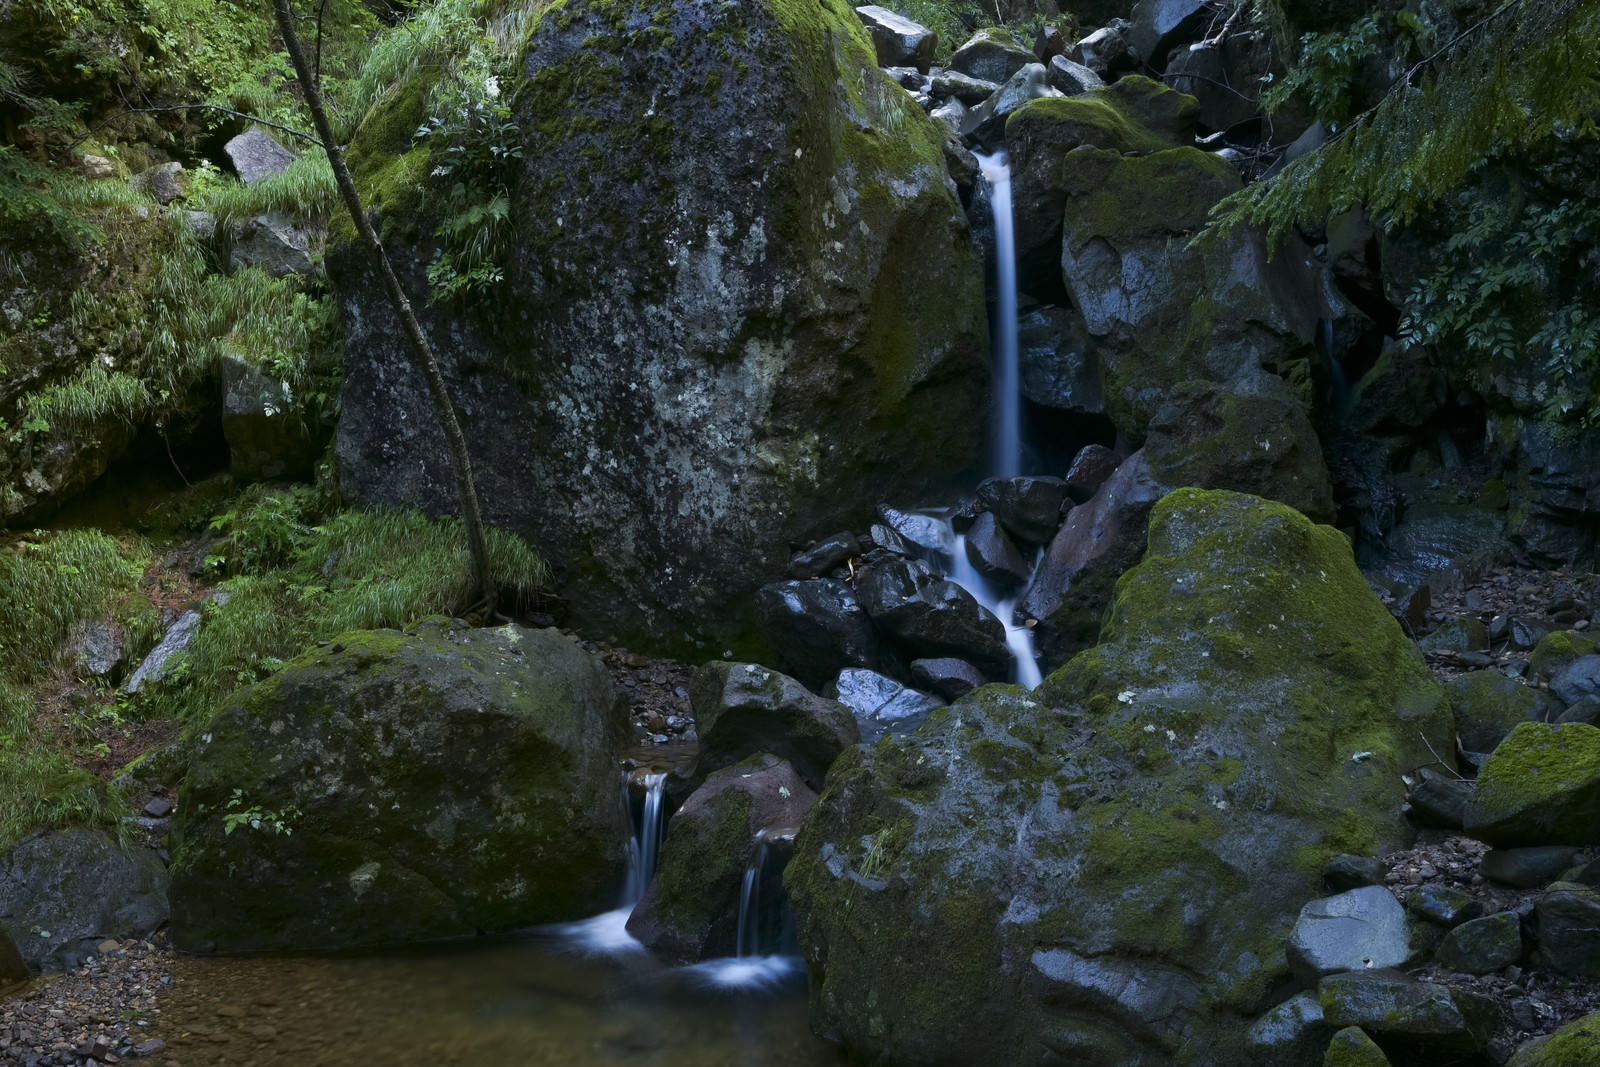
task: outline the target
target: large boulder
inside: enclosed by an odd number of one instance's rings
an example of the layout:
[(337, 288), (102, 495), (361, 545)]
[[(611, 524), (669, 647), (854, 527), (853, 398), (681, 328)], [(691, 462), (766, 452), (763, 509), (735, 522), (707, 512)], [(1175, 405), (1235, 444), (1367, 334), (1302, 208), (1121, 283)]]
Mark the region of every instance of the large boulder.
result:
[(1014, 687), (988, 686), (933, 714), (919, 731), (848, 751), (835, 765), (786, 876), (809, 969), (813, 1022), (869, 1061), (932, 1064), (1004, 1063), (1187, 1064), (1243, 1062), (1245, 1028), (1289, 979), (1284, 940), (1304, 902), (1318, 895), (1322, 864), (1335, 853), (1382, 854), (1407, 838), (1398, 813), (1405, 772), (1449, 750), (1449, 715), (1426, 665), (1359, 574), (1344, 536), (1281, 505), (1233, 493), (1182, 490), (1165, 497), (1151, 516), (1148, 558), (1121, 579), (1101, 641), (1029, 694)]
[(853, 714), (838, 702), (815, 695), (792, 678), (756, 664), (713, 661), (697, 669), (690, 687), (690, 698), (700, 741), (694, 773), (698, 779), (757, 754), (773, 754), (787, 761), (794, 771), (814, 789), (820, 788), (828, 768), (845, 748), (861, 740)]
[(10, 928), (22, 958), (41, 970), (56, 970), (75, 964), (105, 938), (144, 937), (152, 933), (168, 919), (168, 874), (159, 859), (147, 849), (124, 849), (107, 835), (97, 830), (72, 829), (31, 837), (12, 848), (0, 862), (0, 917)]
[(197, 743), (173, 828), (172, 934), (175, 946), (197, 952), (350, 947), (459, 936), (590, 915), (617, 897), (624, 882), (629, 825), (618, 798), (616, 757), (626, 723), (624, 705), (602, 665), (554, 630), (458, 628), (432, 619), (413, 633), (362, 630), (307, 652), (265, 681), (237, 695), (214, 718)]
[[(783, 569), (787, 547), (847, 526), (865, 500), (929, 496), (966, 478), (983, 450), (987, 332), (982, 271), (943, 153), (947, 132), (880, 69), (861, 19), (842, 1), (667, 5), (578, 0), (532, 16), (520, 79), (504, 86), (525, 163), (511, 190), (512, 237), (503, 280), (485, 294), (418, 308), (435, 338), (468, 440), (488, 518), (526, 534), (547, 557), (577, 622), (640, 647), (696, 654), (756, 648), (750, 592)], [(347, 357), (337, 455), (342, 486), (359, 499), (453, 510), (457, 492), (435, 416), (363, 251), (347, 227), (336, 229), (327, 262), (345, 312)], [(399, 272), (420, 293), (430, 252), (405, 238), (435, 229), (444, 200), (412, 135), (424, 118), (418, 85), (388, 96), (353, 142), (351, 162), (392, 240)]]

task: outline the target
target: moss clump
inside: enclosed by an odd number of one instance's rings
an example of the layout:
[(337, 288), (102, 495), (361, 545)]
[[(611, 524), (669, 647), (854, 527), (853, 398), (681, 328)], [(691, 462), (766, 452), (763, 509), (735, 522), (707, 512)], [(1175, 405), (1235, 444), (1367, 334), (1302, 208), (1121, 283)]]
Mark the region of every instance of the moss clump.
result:
[(1572, 630), (1557, 630), (1549, 633), (1539, 640), (1529, 655), (1528, 672), (1530, 677), (1536, 679), (1551, 679), (1578, 659), (1595, 653), (1600, 644), (1596, 638)]
[(1516, 726), (1485, 761), (1465, 813), (1464, 824), (1467, 833), (1496, 845), (1600, 844), (1600, 729), (1584, 723), (1555, 724), (1524, 722)]
[(1521, 1049), (1507, 1062), (1507, 1067), (1565, 1067), (1572, 1064), (1600, 1062), (1600, 1012), (1595, 1012), (1562, 1027), (1546, 1037), (1532, 1042)]

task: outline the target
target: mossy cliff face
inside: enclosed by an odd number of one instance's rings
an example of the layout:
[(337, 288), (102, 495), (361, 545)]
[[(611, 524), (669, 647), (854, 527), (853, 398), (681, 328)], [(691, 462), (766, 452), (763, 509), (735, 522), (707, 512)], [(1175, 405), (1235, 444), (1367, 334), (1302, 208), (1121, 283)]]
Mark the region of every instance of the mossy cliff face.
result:
[(172, 929), (175, 945), (195, 952), (350, 947), (459, 936), (587, 915), (621, 890), (629, 828), (616, 791), (615, 757), (625, 719), (621, 701), (603, 667), (554, 630), (464, 630), (435, 619), (414, 633), (359, 631), (304, 654), (271, 678), (239, 694), (218, 714), (198, 742), (173, 831)]
[[(473, 306), (434, 309), (431, 319), (473, 447), (481, 495), (493, 521), (523, 530), (541, 547), (582, 621), (652, 648), (734, 647), (749, 630), (749, 592), (780, 569), (787, 542), (832, 529), (884, 494), (909, 495), (960, 476), (977, 458), (986, 401), (986, 327), (980, 265), (943, 162), (940, 128), (879, 70), (859, 19), (842, 1), (653, 4), (576, 0), (549, 8), (530, 29), (522, 82), (508, 87), (527, 165), (512, 196), (516, 246), (502, 286)], [(352, 328), (339, 449), (342, 482), (362, 498), (454, 508), (452, 481), (429, 411), (360, 257), (349, 247), (330, 256)], [(354, 155), (397, 243), (420, 231), (428, 199), (402, 192), (414, 166), (365, 142), (414, 122), (388, 118), (359, 135)], [(397, 91), (388, 107), (404, 112), (407, 96)], [(415, 285), (417, 254), (403, 252)]]
[[(1201, 248), (1188, 243), (1206, 225), (1211, 208), (1241, 184), (1229, 162), (1190, 146), (1198, 112), (1195, 99), (1136, 75), (1084, 96), (1032, 101), (1009, 118), (1005, 136), (1014, 156), (1019, 252), (1024, 262), (1023, 287), (1047, 292), (1063, 285), (1091, 336), (1100, 365), (1107, 415), (1136, 443), (1174, 385), (1198, 378), (1257, 393), (1263, 375), (1281, 375), (1309, 408), (1311, 343), (1317, 320), (1343, 313), (1302, 243), (1288, 242), (1270, 261), (1262, 235), (1244, 231)], [(1038, 278), (1047, 269), (1060, 277)]]
[(1121, 580), (1100, 645), (1077, 657), (1033, 694), (991, 685), (954, 704), (912, 735), (850, 752), (833, 767), (786, 877), (811, 974), (813, 1022), (876, 1061), (899, 1063), (971, 1063), (1199, 1064), (1240, 1061), (1243, 1029), (1287, 977), (1284, 943), (1300, 907), (1319, 892), (1320, 864), (1337, 851), (1374, 855), (1404, 839), (1402, 774), (1431, 760), (1424, 738), (1448, 752), (1449, 721), (1442, 695), (1418, 653), (1362, 580), (1342, 535), (1278, 504), (1234, 493), (1181, 490), (1164, 497), (1151, 515), (1149, 556)]

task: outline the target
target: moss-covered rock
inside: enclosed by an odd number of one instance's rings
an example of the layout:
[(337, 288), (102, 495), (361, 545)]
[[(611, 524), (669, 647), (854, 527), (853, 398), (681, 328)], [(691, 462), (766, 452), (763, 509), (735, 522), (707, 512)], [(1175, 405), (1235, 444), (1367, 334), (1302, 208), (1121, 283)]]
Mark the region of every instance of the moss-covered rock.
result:
[(1530, 652), (1528, 660), (1528, 673), (1532, 678), (1549, 680), (1583, 656), (1595, 654), (1600, 647), (1600, 642), (1586, 634), (1568, 630), (1555, 630), (1542, 637)]
[(1579, 846), (1600, 843), (1600, 729), (1584, 723), (1556, 724), (1525, 722), (1518, 724), (1485, 761), (1463, 817), (1467, 834), (1499, 846), (1570, 844)]
[[(1239, 1061), (1249, 1016), (1264, 1010), (1287, 975), (1284, 940), (1302, 903), (1318, 894), (1321, 865), (1336, 852), (1378, 853), (1404, 840), (1402, 773), (1433, 760), (1426, 743), (1449, 752), (1445, 704), (1423, 661), (1356, 570), (1345, 538), (1284, 506), (1233, 493), (1182, 490), (1162, 499), (1151, 516), (1149, 556), (1120, 581), (1100, 645), (1079, 655), (1032, 695), (1006, 686), (989, 686), (934, 714), (918, 732), (848, 752), (835, 764), (787, 876), (811, 977), (813, 1021), (868, 1058), (907, 1063), (1211, 1063)], [(939, 965), (903, 948), (928, 944)]]
[(235, 696), (196, 743), (173, 829), (173, 943), (195, 952), (348, 947), (458, 936), (592, 914), (615, 899), (624, 878), (629, 827), (617, 794), (615, 761), (625, 721), (621, 700), (603, 666), (554, 630), (468, 630), (434, 619), (415, 632), (359, 631), (304, 654), (267, 680)]
[[(862, 23), (843, 0), (661, 5), (625, 0), (575, 0), (543, 10), (528, 33), (521, 79), (504, 84), (526, 164), (510, 194), (514, 248), (497, 289), (427, 313), (462, 413), (483, 501), (491, 520), (526, 533), (551, 563), (579, 621), (652, 649), (753, 649), (751, 591), (782, 568), (788, 544), (836, 530), (872, 501), (958, 481), (979, 456), (983, 429), (986, 328), (981, 267), (944, 161), (942, 127), (879, 69)], [(343, 485), (361, 498), (455, 508), (454, 484), (425, 391), (414, 376), (361, 249), (336, 240), (329, 261), (351, 325), (338, 455)], [(407, 281), (420, 292), (428, 247), (406, 246), (405, 235), (427, 232), (440, 202), (400, 141), (419, 107), (403, 87), (353, 146), (361, 183), (396, 190), (379, 206)]]
[[(775, 949), (777, 939), (751, 926), (739, 943), (741, 910), (747, 923), (775, 920), (783, 911), (777, 900), (782, 883), (761, 876), (769, 863), (779, 869), (816, 795), (785, 760), (763, 753), (712, 774), (673, 816), (655, 878), (627, 921), (629, 931), (659, 956), (682, 963)], [(747, 875), (751, 872), (749, 889), (756, 907), (740, 908)]]
[(1381, 1049), (1360, 1027), (1350, 1026), (1341, 1029), (1335, 1033), (1323, 1058), (1323, 1067), (1390, 1067), (1390, 1062)]
[(1460, 743), (1467, 752), (1490, 753), (1518, 724), (1532, 720), (1546, 703), (1539, 691), (1497, 671), (1481, 670), (1463, 674), (1452, 680), (1447, 688), (1451, 709)]
[(1506, 1067), (1569, 1067), (1567, 1065), (1600, 1062), (1600, 1012), (1595, 1012), (1562, 1027), (1550, 1034), (1532, 1041), (1520, 1048), (1507, 1063)]

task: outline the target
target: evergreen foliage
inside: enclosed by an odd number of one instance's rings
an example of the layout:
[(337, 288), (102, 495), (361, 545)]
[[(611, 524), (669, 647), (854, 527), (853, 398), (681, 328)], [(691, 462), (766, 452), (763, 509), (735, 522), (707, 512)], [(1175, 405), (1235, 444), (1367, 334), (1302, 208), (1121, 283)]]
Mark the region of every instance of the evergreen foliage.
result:
[(1350, 119), (1322, 148), (1292, 161), (1271, 179), (1251, 185), (1223, 201), (1215, 211), (1210, 229), (1225, 234), (1244, 224), (1264, 224), (1275, 241), (1281, 241), (1298, 224), (1318, 220), (1359, 202), (1375, 217), (1406, 223), (1437, 200), (1458, 190), (1469, 174), (1494, 156), (1525, 152), (1553, 138), (1596, 137), (1595, 112), (1600, 103), (1600, 3), (1595, 0), (1510, 0), (1410, 69), (1375, 106)]

